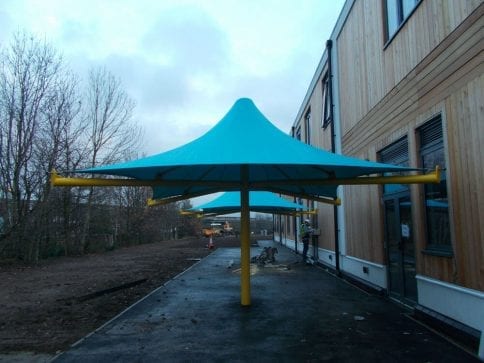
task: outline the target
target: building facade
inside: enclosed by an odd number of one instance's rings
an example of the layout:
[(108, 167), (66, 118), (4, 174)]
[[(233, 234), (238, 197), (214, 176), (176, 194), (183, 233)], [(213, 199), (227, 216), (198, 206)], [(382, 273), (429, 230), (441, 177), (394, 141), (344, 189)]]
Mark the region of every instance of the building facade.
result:
[[(311, 252), (318, 261), (425, 314), (433, 315), (474, 332), (484, 331), (484, 172), (484, 58), (483, 45), (484, 5), (482, 0), (347, 0), (313, 78), (292, 129), (292, 136), (319, 148), (359, 158), (432, 170), (438, 165), (442, 170), (442, 182), (437, 185), (342, 186), (338, 189), (342, 204), (338, 207), (302, 201), (319, 212), (311, 217), (318, 232)], [(276, 220), (276, 239), (291, 248), (302, 250), (297, 234), (300, 218), (282, 217)]]

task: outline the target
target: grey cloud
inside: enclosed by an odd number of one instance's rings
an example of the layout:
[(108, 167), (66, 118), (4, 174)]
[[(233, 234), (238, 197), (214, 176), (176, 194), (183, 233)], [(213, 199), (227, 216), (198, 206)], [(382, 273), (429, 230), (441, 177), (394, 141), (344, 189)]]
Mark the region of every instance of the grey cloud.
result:
[(72, 43), (76, 43), (76, 45), (83, 45), (87, 47), (89, 46), (97, 40), (97, 35), (100, 31), (94, 22), (91, 22), (88, 27), (86, 25), (76, 21), (70, 20), (66, 20), (62, 22), (61, 35), (62, 42), (67, 44)]
[(151, 112), (166, 111), (174, 107), (178, 107), (186, 102), (188, 93), (184, 74), (174, 67), (161, 66), (142, 57), (136, 56), (111, 55), (107, 59), (103, 60), (103, 64), (114, 74), (121, 78), (126, 89), (137, 101), (137, 107), (145, 112)]
[(147, 52), (152, 53), (152, 52), (168, 56), (176, 66), (186, 71), (195, 72), (216, 72), (225, 65), (228, 58), (229, 45), (224, 33), (208, 15), (198, 8), (180, 6), (172, 8), (167, 11), (160, 14), (158, 20), (150, 31), (147, 32), (142, 41), (142, 45)]

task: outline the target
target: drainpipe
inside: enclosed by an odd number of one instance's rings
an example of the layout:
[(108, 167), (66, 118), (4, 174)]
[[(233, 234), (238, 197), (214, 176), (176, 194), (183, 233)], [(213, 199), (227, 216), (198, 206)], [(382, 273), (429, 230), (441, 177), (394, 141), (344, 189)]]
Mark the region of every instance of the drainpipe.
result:
[[(333, 81), (332, 66), (332, 47), (333, 43), (331, 39), (326, 41), (326, 46), (328, 57), (328, 89), (330, 105), (330, 115), (331, 137), (331, 149), (332, 153), (336, 153), (336, 149), (334, 119), (333, 87), (332, 86)], [(338, 210), (336, 204), (333, 208), (334, 229), (335, 241), (335, 265), (336, 273), (339, 277), (341, 275), (340, 266), (340, 258), (339, 237)]]
[[(295, 214), (293, 218), (294, 228), (294, 250), (297, 255), (298, 253), (298, 228), (297, 217)], [(294, 139), (295, 133), (295, 128), (296, 127), (292, 126), (291, 131), (292, 136)], [(297, 199), (295, 196), (292, 202), (297, 203)]]

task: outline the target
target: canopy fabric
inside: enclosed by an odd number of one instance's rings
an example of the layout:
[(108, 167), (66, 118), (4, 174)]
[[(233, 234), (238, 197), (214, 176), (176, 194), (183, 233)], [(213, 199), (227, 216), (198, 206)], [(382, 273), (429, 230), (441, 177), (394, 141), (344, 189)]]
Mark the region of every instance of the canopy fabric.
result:
[[(280, 197), (273, 193), (262, 191), (251, 191), (249, 194), (249, 208), (251, 211), (265, 213), (284, 214), (299, 211), (308, 211), (308, 208), (300, 204), (292, 202)], [(239, 192), (226, 192), (217, 198), (209, 202), (191, 208), (187, 211), (195, 212), (201, 212), (205, 214), (227, 214), (241, 211), (241, 198)]]
[(261, 113), (250, 99), (243, 98), (238, 100), (224, 117), (210, 130), (198, 139), (172, 150), (151, 156), (127, 162), (81, 170), (78, 172), (116, 175), (145, 180), (172, 181), (170, 185), (153, 188), (153, 198), (158, 199), (195, 193), (199, 195), (222, 191), (239, 190), (242, 177), (241, 166), (246, 165), (250, 190), (270, 190), (291, 195), (298, 194), (335, 197), (337, 185), (316, 185), (310, 181), (330, 180), (344, 178), (350, 178), (377, 173), (406, 171), (413, 169), (363, 160), (331, 153), (303, 143), (291, 137), (277, 128)]

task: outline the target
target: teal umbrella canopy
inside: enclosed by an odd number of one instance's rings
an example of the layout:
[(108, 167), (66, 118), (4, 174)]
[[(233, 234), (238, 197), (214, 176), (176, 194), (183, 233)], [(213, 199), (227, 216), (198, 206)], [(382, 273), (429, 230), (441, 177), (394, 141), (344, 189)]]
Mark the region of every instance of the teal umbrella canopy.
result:
[(240, 190), (240, 184), (242, 180), (248, 181), (250, 190), (270, 190), (281, 194), (336, 197), (337, 182), (331, 185), (315, 185), (314, 181), (349, 178), (378, 173), (403, 171), (412, 169), (353, 158), (328, 152), (303, 143), (291, 137), (274, 126), (258, 109), (250, 99), (243, 98), (236, 101), (230, 110), (216, 125), (200, 138), (172, 150), (151, 156), (127, 162), (81, 170), (80, 172), (123, 176), (143, 180), (157, 180), (169, 183), (153, 189), (153, 198), (158, 199), (181, 195), (197, 195), (208, 194), (218, 191), (231, 191)]
[[(300, 211), (308, 211), (308, 208), (300, 204), (292, 202), (280, 197), (273, 193), (262, 191), (251, 191), (249, 194), (249, 208), (251, 211), (263, 213), (285, 214)], [(226, 214), (240, 212), (241, 208), (241, 200), (239, 192), (226, 192), (217, 198), (209, 202), (191, 208), (187, 211), (194, 212), (200, 212), (206, 214)]]
[[(93, 181), (75, 180), (60, 185), (68, 186), (76, 183), (83, 185), (148, 185), (153, 187), (153, 198), (168, 202), (221, 191), (240, 191), (241, 217), (241, 305), (246, 306), (250, 305), (250, 209), (249, 191), (269, 191), (316, 200), (325, 199), (320, 197), (336, 198), (338, 184), (348, 184), (359, 176), (389, 172), (409, 171), (413, 169), (363, 160), (331, 153), (300, 142), (278, 129), (261, 113), (250, 99), (244, 98), (236, 101), (227, 114), (211, 129), (198, 139), (170, 151), (128, 162), (81, 170), (78, 172), (123, 176), (137, 180), (118, 180), (107, 183), (106, 179)], [(370, 178), (360, 178), (359, 182), (367, 183)]]

